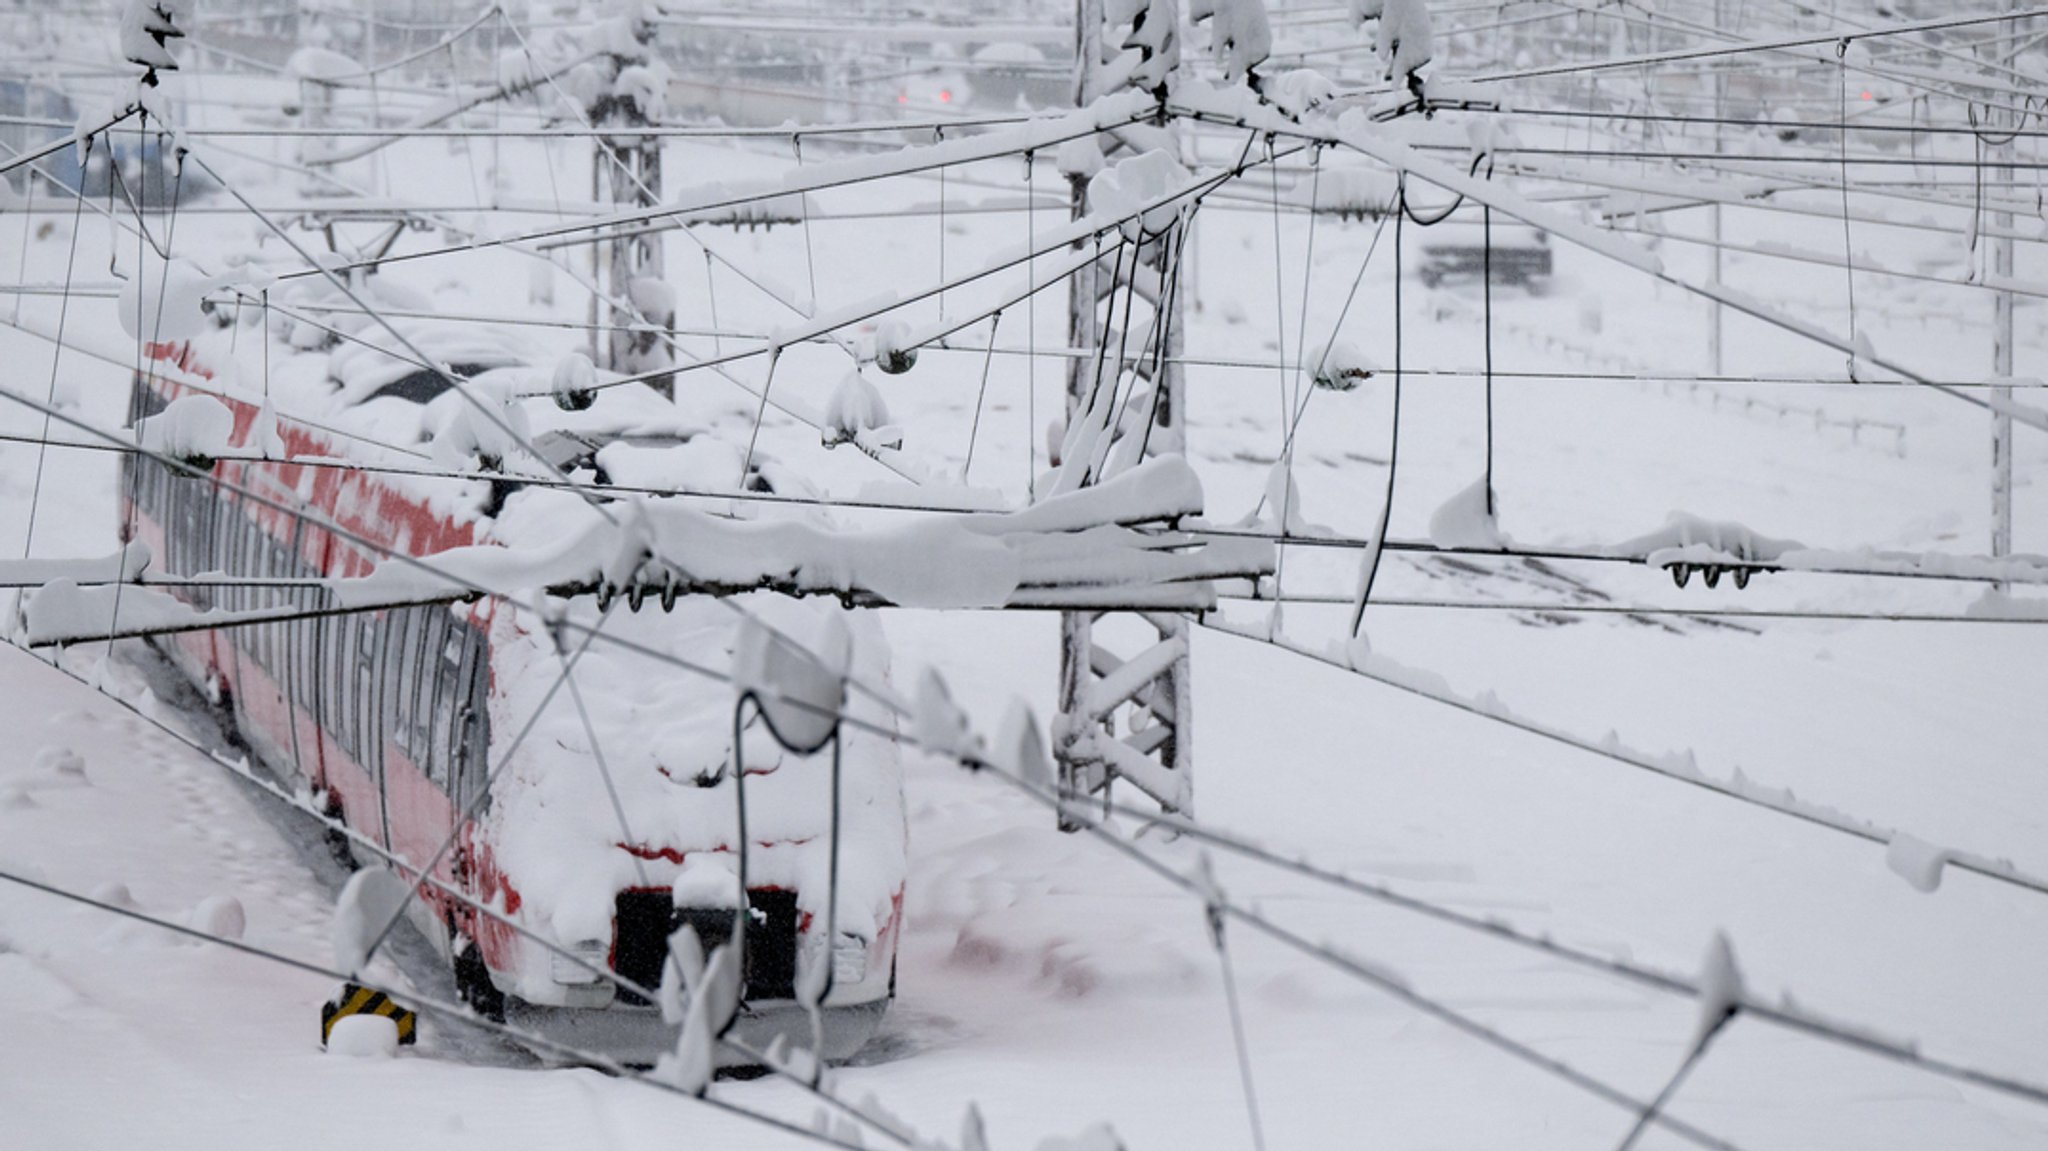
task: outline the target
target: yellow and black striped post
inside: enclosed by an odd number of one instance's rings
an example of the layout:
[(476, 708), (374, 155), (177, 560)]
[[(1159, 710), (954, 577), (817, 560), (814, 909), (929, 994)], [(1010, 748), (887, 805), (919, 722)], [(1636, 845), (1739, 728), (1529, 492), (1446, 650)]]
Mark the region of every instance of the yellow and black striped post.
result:
[(339, 997), (326, 1003), (322, 1011), (322, 1046), (326, 1046), (335, 1022), (342, 1017), (359, 1014), (375, 1014), (391, 1018), (396, 1026), (400, 1045), (411, 1045), (417, 1041), (417, 1018), (414, 1012), (399, 1005), (380, 992), (351, 983), (346, 983)]

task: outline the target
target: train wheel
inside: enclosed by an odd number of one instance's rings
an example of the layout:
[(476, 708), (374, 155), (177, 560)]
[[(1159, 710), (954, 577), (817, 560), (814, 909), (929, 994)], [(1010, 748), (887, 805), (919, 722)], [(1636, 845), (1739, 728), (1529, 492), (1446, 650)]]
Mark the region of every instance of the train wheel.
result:
[(503, 1023), (505, 1019), (504, 994), (492, 984), (487, 967), (475, 942), (470, 942), (465, 946), (455, 959), (454, 972), (459, 997), (481, 1016), (494, 1022)]
[[(337, 863), (348, 872), (352, 873), (360, 869), (361, 865), (354, 855), (348, 836), (336, 826), (328, 825), (324, 833), (324, 839), (330, 854)], [(329, 819), (338, 822), (344, 822), (344, 815), (339, 802), (330, 796), (325, 812)]]
[(223, 739), (231, 749), (247, 753), (253, 751), (242, 733), (235, 709), (233, 691), (218, 668), (209, 668), (203, 684), (203, 695), (218, 725)]

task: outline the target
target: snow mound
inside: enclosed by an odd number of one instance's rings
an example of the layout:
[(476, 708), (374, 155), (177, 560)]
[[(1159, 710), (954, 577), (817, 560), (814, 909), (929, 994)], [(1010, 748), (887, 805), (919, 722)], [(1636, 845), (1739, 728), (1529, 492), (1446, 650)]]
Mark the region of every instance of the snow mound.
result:
[(1283, 73), (1268, 86), (1268, 94), (1275, 106), (1291, 117), (1298, 118), (1330, 101), (1337, 92), (1334, 83), (1327, 77), (1312, 69), (1301, 68)]
[(396, 1022), (387, 1016), (375, 1014), (353, 1014), (335, 1020), (328, 1036), (327, 1048), (329, 1052), (345, 1056), (370, 1058), (395, 1056), (398, 1046), (398, 1031)]
[(36, 774), (49, 777), (54, 781), (69, 781), (77, 786), (89, 786), (84, 759), (76, 751), (64, 746), (47, 746), (38, 751), (31, 764)]
[(1164, 151), (1151, 151), (1120, 160), (1091, 179), (1088, 189), (1088, 202), (1091, 215), (1125, 218), (1120, 226), (1124, 237), (1133, 241), (1162, 232), (1178, 218), (1182, 206), (1178, 202), (1158, 203), (1161, 199), (1186, 186), (1191, 180), (1189, 173), (1172, 155)]
[(1887, 848), (1885, 860), (1887, 867), (1922, 893), (1932, 893), (1940, 887), (1946, 863), (1954, 856), (1949, 850), (1919, 839), (1903, 831), (1893, 833)]
[[(1312, 355), (1311, 360), (1315, 365), (1313, 380), (1316, 386), (1335, 391), (1350, 391), (1378, 371), (1378, 366), (1366, 357), (1350, 342), (1337, 340), (1324, 345)], [(1326, 197), (1319, 193), (1317, 197), (1317, 208), (1323, 207)]]
[(1190, 0), (1187, 10), (1189, 19), (1196, 24), (1209, 20), (1212, 49), (1223, 66), (1224, 81), (1231, 82), (1247, 76), (1271, 54), (1273, 41), (1271, 29), (1263, 0)]
[(240, 901), (231, 895), (214, 895), (204, 899), (187, 915), (187, 925), (196, 930), (219, 939), (238, 941), (243, 938), (246, 928), (246, 913)]
[(1744, 984), (1726, 933), (1717, 932), (1706, 953), (1699, 979), (1698, 1016), (1693, 1042), (1697, 1043), (1740, 1007), (1744, 994)]
[[(826, 406), (824, 440), (827, 447), (855, 440), (862, 432), (885, 428), (889, 423), (889, 412), (878, 388), (857, 371), (847, 374), (835, 388)], [(878, 337), (878, 355), (883, 354)], [(896, 438), (900, 444), (900, 432)]]
[(408, 886), (393, 873), (381, 868), (366, 868), (352, 876), (338, 897), (333, 927), (334, 968), (346, 974), (357, 974), (366, 963), (369, 951), (385, 924), (400, 912), (409, 896)]
[(551, 381), (555, 401), (564, 411), (578, 411), (588, 409), (594, 403), (595, 367), (589, 356), (580, 350), (566, 355), (557, 362)]
[(1407, 85), (1414, 73), (1430, 62), (1433, 56), (1433, 28), (1425, 0), (1348, 0), (1353, 21), (1361, 24), (1367, 19), (1378, 19), (1375, 48), (1386, 67), (1386, 78)]
[(144, 451), (185, 461), (212, 461), (232, 452), (233, 412), (223, 403), (209, 395), (191, 394), (175, 399), (160, 413), (143, 421), (140, 427), (140, 445)]
[(1037, 1151), (1124, 1151), (1125, 1145), (1108, 1123), (1098, 1123), (1071, 1137), (1048, 1137), (1038, 1144)]
[(1450, 498), (1433, 513), (1428, 527), (1432, 543), (1441, 548), (1498, 550), (1504, 548), (1508, 541), (1499, 531), (1496, 519), (1489, 507), (1489, 493), (1486, 478), (1482, 477)]
[(173, 259), (167, 264), (150, 258), (123, 283), (118, 296), (117, 317), (127, 336), (155, 343), (170, 343), (192, 339), (211, 327), (203, 306), (206, 293), (217, 285), (213, 279), (181, 259)]

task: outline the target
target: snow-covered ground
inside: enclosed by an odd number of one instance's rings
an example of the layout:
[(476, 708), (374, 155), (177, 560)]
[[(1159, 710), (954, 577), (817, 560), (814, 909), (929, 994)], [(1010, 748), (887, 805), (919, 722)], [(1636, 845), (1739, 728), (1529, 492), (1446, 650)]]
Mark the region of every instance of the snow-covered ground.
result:
[[(2048, 1082), (2048, 905), (2040, 894), (1953, 871), (1928, 895), (1887, 869), (1884, 849), (1558, 745), (1233, 635), (1196, 632), (1195, 811), (1204, 821), (1439, 904), (1655, 967), (1691, 973), (1724, 931), (1753, 994), (1919, 1043), (1928, 1056)], [(970, 1101), (986, 1119), (991, 1147), (1032, 1147), (1107, 1120), (1132, 1148), (1246, 1146), (1252, 1141), (1221, 971), (1199, 903), (988, 778), (910, 756), (911, 881), (897, 1001), (879, 1040), (832, 1081), (936, 1138), (957, 1139)], [(426, 1042), (393, 1061), (324, 1055), (316, 1027), (329, 982), (0, 883), (0, 1147), (781, 1146), (792, 1138), (589, 1069), (545, 1069), (501, 1044), (429, 1022)], [(1562, 617), (1383, 605), (1367, 613), (1372, 650), (1588, 739), (1692, 754), (1711, 777), (1733, 772), (1929, 840), (2048, 871), (2048, 668), (2039, 627), (2017, 624)], [(1984, 553), (1988, 536), (1988, 416), (1951, 399), (1906, 389), (1517, 378), (1500, 383), (1495, 410), (1501, 528), (1518, 543), (1593, 546), (1640, 536), (1681, 511), (1826, 548)], [(324, 962), (335, 880), (301, 825), (118, 702), (210, 740), (218, 734), (174, 711), (144, 654), (75, 650), (64, 661), (113, 700), (21, 653), (0, 650), (0, 869), (218, 930), (236, 900), (250, 944)], [(1587, 1147), (1617, 1142), (1634, 1117), (1235, 926), (1228, 937), (1266, 1146)], [(1583, 1072), (1647, 1099), (1671, 1076), (1695, 1031), (1695, 1006), (1219, 855), (1215, 874), (1231, 897)], [(1269, 366), (1191, 368), (1189, 442), (1217, 522), (1251, 514), (1280, 450), (1287, 398), (1270, 361), (1328, 339), (1374, 226), (1318, 220), (1305, 293), (1306, 219), (1273, 220), (1256, 195), (1203, 212), (1189, 353)], [(2048, 1110), (1740, 1018), (1687, 1080), (1669, 1111), (1743, 1148), (2048, 1147)], [(916, 203), (1015, 200), (1022, 165), (1009, 159), (954, 173), (816, 193), (813, 233), (702, 230), (711, 246), (791, 299), (838, 306), (975, 267), (1030, 234), (1021, 212), (879, 220), (856, 215)], [(1494, 355), (1503, 372), (1684, 372), (1704, 366), (1704, 306), (1634, 272), (1562, 244), (1548, 292), (1499, 291)], [(1523, 601), (1588, 588), (1631, 604), (1960, 613), (1981, 588), (1793, 573), (1679, 591), (1660, 570), (1608, 565), (1389, 562), (1375, 595)], [(884, 612), (900, 681), (929, 664), (989, 728), (1015, 694), (1051, 714), (1058, 622), (1046, 614)], [(115, 549), (112, 455), (35, 446), (0, 444), (0, 548), (42, 556), (99, 556)], [(1371, 534), (1386, 478), (1388, 388), (1384, 376), (1348, 393), (1313, 392), (1298, 450), (1303, 518), (1353, 536)], [(1422, 375), (1407, 383), (1392, 536), (1426, 539), (1431, 513), (1481, 474), (1482, 394), (1474, 380)], [(418, 141), (343, 174), (392, 195), (445, 204), (450, 179), (533, 200), (588, 185), (581, 146)], [(1989, 372), (1989, 294), (1862, 276), (1855, 285), (1862, 329), (1885, 354), (1949, 378)], [(966, 461), (985, 357), (928, 348), (910, 374), (875, 379), (913, 457), (956, 472)], [(970, 480), (1020, 499), (1062, 386), (1057, 366), (993, 356)], [(581, 315), (581, 297), (558, 275), (560, 309), (532, 301), (522, 258), (495, 250), (387, 270), (450, 314)], [(2, 329), (7, 390), (40, 396), (52, 380), (69, 411), (111, 427), (126, 406), (126, 373)], [(1477, 290), (1409, 283), (1402, 331), (1409, 368), (1471, 368), (1482, 360)], [(1846, 332), (1843, 274), (1751, 256), (1730, 260), (1729, 282)], [(898, 478), (771, 410), (760, 447), (846, 497)], [(1729, 373), (1838, 372), (1840, 359), (1738, 318), (1729, 324)], [(669, 151), (670, 188), (791, 169), (785, 151), (678, 143)], [(1392, 359), (1390, 226), (1341, 335), (1384, 368)], [(2048, 435), (2019, 430), (2016, 551), (2048, 552)], [(42, 234), (0, 223), (0, 267), (28, 284), (63, 281), (73, 234), (65, 217)], [(822, 411), (849, 366), (837, 349), (799, 346), (776, 367), (775, 392)], [(743, 441), (757, 401), (702, 371), (682, 377), (684, 412)], [(763, 333), (795, 316), (716, 268), (719, 323)], [(1731, 236), (1812, 247), (1840, 240), (1829, 221), (1731, 212)], [(1357, 555), (1290, 549), (1290, 591), (1348, 594)], [(190, 213), (177, 236), (208, 258), (257, 246), (249, 218)], [(808, 1122), (816, 1104), (784, 1082), (718, 1082), (713, 1097)], [(683, 325), (709, 322), (703, 255), (675, 236), (667, 252)], [(1003, 317), (1003, 347), (1061, 343), (1063, 294)], [(1341, 632), (1343, 607), (1290, 606), (1282, 629), (1316, 647)], [(108, 283), (109, 228), (88, 218), (77, 236), (76, 280)], [(262, 204), (297, 200), (295, 179), (240, 162), (227, 169)], [(111, 299), (78, 297), (66, 325), (119, 347)], [(2040, 308), (2021, 308), (2018, 373), (2047, 372)], [(918, 321), (973, 310), (1016, 277), (911, 308)], [(1195, 847), (1123, 823), (1137, 847), (1189, 872)], [(1874, 228), (1871, 246), (1934, 259), (1948, 240)], [(216, 99), (276, 99), (261, 83), (198, 79)], [(42, 417), (8, 403), (0, 432), (34, 438)], [(1698, 252), (1667, 241), (1666, 261), (1698, 276)], [(55, 300), (22, 297), (21, 315), (54, 324)], [(1225, 614), (1265, 626), (1263, 604)], [(547, 216), (486, 216), (499, 230)], [(1040, 194), (1065, 191), (1041, 160)], [(1775, 415), (1753, 400), (1825, 411)], [(567, 351), (576, 332), (531, 337)]]

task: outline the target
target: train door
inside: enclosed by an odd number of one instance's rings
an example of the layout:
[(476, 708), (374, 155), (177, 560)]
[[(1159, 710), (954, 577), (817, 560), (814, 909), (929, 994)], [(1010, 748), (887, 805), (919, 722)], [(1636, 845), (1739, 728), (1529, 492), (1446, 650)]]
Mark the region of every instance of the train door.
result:
[[(429, 605), (407, 610), (405, 627), (393, 631), (403, 637), (402, 656), (386, 677), (392, 688), (388, 713), (387, 782), (393, 849), (421, 863), (433, 857), (457, 829), (461, 815), (459, 755), (465, 684), (481, 665), (483, 645), (476, 630), (445, 605)], [(460, 884), (464, 878), (457, 859), (445, 855), (437, 873), (444, 881)]]

